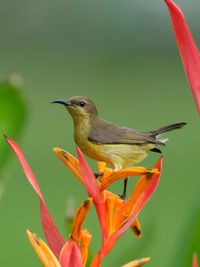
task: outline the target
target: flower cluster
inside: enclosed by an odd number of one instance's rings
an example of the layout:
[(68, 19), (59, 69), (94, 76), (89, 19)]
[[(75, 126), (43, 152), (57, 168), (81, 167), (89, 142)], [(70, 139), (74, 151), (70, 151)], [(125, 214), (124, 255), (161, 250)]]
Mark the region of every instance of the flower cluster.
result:
[[(143, 167), (132, 167), (117, 171), (107, 168), (105, 163), (101, 162), (98, 163), (98, 172), (102, 173), (99, 182), (89, 167), (80, 150), (77, 148), (78, 159), (77, 159), (62, 149), (58, 148), (53, 149), (56, 154), (79, 180), (84, 186), (89, 196), (80, 206), (75, 216), (71, 233), (68, 240), (64, 241), (55, 224), (47, 208), (42, 194), (37, 181), (20, 148), (14, 141), (7, 137), (5, 138), (15, 153), (22, 166), (26, 176), (29, 182), (39, 197), (40, 203), (40, 207), (41, 221), (48, 245), (33, 233), (27, 230), (27, 234), (32, 245), (44, 266), (49, 267), (53, 266), (70, 267), (74, 266), (79, 267), (86, 265), (88, 256), (88, 248), (92, 237), (89, 231), (83, 228), (85, 218), (92, 204), (94, 204), (99, 220), (102, 236), (102, 243), (99, 251), (90, 264), (91, 267), (97, 267), (101, 265), (103, 259), (113, 247), (116, 241), (130, 228), (136, 236), (141, 237), (141, 228), (137, 217), (144, 206), (150, 198), (155, 190), (159, 182), (162, 166), (162, 156), (158, 161), (153, 169), (147, 169)], [(140, 176), (130, 196), (127, 200), (123, 200), (118, 196), (107, 190), (110, 185), (119, 179), (124, 179), (128, 177)], [(129, 267), (140, 266), (149, 261), (149, 258), (143, 258), (129, 263), (123, 266)]]

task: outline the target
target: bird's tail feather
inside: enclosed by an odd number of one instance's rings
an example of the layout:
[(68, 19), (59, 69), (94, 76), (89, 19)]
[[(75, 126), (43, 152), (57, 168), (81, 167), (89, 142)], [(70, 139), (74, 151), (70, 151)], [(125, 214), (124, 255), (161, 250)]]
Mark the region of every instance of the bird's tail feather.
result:
[(150, 131), (149, 133), (152, 137), (156, 137), (158, 135), (162, 134), (162, 133), (177, 129), (179, 129), (185, 126), (187, 123), (183, 122), (182, 123), (178, 123), (169, 125), (158, 129), (156, 130)]

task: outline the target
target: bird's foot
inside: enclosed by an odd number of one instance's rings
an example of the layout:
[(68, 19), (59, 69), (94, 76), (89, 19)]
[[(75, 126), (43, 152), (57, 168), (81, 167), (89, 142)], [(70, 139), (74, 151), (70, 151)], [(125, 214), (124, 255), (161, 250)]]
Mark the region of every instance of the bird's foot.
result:
[(118, 196), (123, 200), (127, 199), (126, 198), (126, 192), (124, 193), (123, 191), (123, 194), (119, 195)]
[(97, 179), (103, 175), (103, 172), (95, 172), (94, 175), (96, 179)]

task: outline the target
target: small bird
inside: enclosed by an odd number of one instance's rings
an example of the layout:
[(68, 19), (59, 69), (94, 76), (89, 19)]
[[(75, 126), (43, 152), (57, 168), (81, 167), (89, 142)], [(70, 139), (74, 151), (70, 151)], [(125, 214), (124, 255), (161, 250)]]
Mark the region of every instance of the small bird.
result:
[[(106, 121), (100, 117), (93, 101), (84, 96), (74, 96), (68, 99), (61, 99), (51, 102), (64, 105), (73, 118), (74, 126), (74, 138), (77, 145), (78, 145), (82, 152), (91, 158), (96, 160), (105, 162), (111, 165), (114, 170), (120, 170), (132, 164), (138, 163), (144, 159), (150, 151), (162, 153), (160, 149), (157, 148), (158, 145), (165, 145), (164, 141), (159, 140), (159, 135), (172, 130), (181, 128), (186, 124), (185, 122), (173, 124), (148, 132), (144, 132), (133, 129), (122, 127)], [(122, 196), (123, 200), (126, 196), (127, 178), (124, 181), (124, 188)]]

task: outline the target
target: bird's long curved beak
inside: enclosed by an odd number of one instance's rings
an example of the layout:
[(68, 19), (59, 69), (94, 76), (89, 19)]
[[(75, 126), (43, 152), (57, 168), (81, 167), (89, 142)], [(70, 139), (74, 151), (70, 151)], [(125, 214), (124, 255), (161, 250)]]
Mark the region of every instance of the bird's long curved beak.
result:
[(61, 104), (65, 106), (70, 106), (71, 105), (71, 101), (67, 99), (60, 99), (50, 102), (52, 103), (56, 103)]

